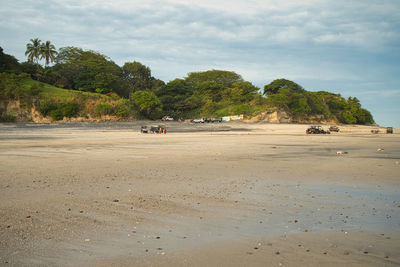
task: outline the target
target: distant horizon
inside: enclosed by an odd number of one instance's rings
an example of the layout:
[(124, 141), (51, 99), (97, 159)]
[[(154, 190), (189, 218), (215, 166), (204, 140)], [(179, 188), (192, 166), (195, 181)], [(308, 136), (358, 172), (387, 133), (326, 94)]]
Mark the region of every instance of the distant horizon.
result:
[(29, 40), (37, 37), (44, 41), (50, 40), (57, 48), (73, 46), (96, 51), (109, 57), (120, 66), (125, 62), (138, 61), (150, 68), (153, 76), (166, 82), (173, 79), (186, 77), (187, 73), (215, 69), (233, 71), (260, 88), (279, 77), (294, 81), (309, 91), (325, 91), (358, 98), (364, 108), (371, 112), (378, 125), (400, 128), (400, 76), (400, 22), (397, 17), (400, 12), (400, 2), (395, 0), (379, 1), (370, 0), (346, 1), (288, 1), (282, 2), (254, 0), (215, 1), (173, 0), (98, 1), (94, 4), (90, 0), (72, 1), (35, 1), (22, 0), (4, 3), (0, 8), (0, 45), (6, 53), (14, 56), (21, 62), (26, 61), (25, 50)]

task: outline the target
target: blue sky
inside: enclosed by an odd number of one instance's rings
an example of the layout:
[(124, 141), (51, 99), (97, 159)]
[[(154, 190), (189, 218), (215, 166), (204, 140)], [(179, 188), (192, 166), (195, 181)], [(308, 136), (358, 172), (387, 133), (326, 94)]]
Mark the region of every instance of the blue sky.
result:
[(396, 0), (325, 0), (280, 1), (276, 0), (202, 0), (100, 0), (96, 1), (80, 0), (61, 1), (41, 0), (19, 0), (11, 1), (1, 0), (0, 11), (0, 45), (6, 53), (13, 55), (21, 61), (26, 61), (24, 54), (29, 39), (38, 37), (43, 41), (49, 40), (58, 47), (73, 46), (97, 51), (108, 56), (120, 66), (129, 61), (138, 61), (150, 67), (154, 76), (167, 82), (175, 78), (184, 78), (189, 72), (217, 69), (234, 71), (261, 88), (276, 78), (285, 78), (296, 82), (308, 90), (325, 90), (359, 98), (363, 106), (371, 111), (377, 123), (384, 126), (400, 127), (400, 2)]

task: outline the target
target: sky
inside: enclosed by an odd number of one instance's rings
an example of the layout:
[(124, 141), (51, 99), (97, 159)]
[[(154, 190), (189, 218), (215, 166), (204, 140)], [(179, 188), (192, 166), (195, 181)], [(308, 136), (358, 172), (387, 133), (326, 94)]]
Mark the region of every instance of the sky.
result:
[(166, 82), (178, 78), (184, 78), (190, 72), (215, 69), (233, 71), (260, 88), (278, 78), (293, 80), (307, 90), (314, 91), (322, 90), (340, 94), (345, 97), (354, 96), (359, 99), (363, 107), (369, 109), (378, 125), (400, 127), (400, 0), (303, 0), (299, 1), (283, 0), (89, 0), (0, 0), (0, 44), (5, 53), (13, 55), (21, 62), (26, 61), (25, 52), (27, 43), (36, 36), (43, 41), (49, 40), (58, 48), (70, 46), (93, 50), (105, 55), (121, 66), (126, 62), (138, 61), (150, 68), (153, 76)]

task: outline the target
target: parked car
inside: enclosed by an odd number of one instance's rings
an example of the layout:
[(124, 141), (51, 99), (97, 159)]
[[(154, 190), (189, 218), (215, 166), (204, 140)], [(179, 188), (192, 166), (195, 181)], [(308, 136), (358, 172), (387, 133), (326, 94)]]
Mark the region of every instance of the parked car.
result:
[(334, 125), (333, 125), (329, 127), (329, 131), (334, 132), (339, 132), (340, 130), (338, 126)]
[(222, 122), (222, 118), (211, 118), (210, 121), (211, 123), (218, 122)]
[(172, 117), (168, 116), (164, 116), (162, 119), (162, 121), (172, 121), (175, 119)]
[(156, 133), (160, 134), (162, 133), (166, 133), (166, 128), (164, 126), (158, 125), (153, 125), (155, 126), (151, 126), (150, 131), (150, 133)]
[(197, 118), (199, 119), (194, 119), (193, 122), (196, 123), (204, 123), (205, 121), (205, 119), (203, 118)]
[(141, 126), (141, 133), (148, 133), (148, 129), (147, 126)]
[(322, 126), (313, 126), (309, 127), (306, 131), (306, 134), (330, 134), (330, 131), (327, 131), (322, 128)]

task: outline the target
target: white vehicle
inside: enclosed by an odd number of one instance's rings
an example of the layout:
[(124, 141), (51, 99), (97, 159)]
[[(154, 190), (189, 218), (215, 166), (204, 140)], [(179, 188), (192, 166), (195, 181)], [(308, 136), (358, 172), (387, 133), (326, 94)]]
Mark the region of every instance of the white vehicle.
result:
[(197, 118), (199, 119), (194, 119), (193, 122), (196, 123), (204, 123), (205, 122), (204, 118)]
[(174, 118), (169, 116), (164, 116), (162, 119), (162, 121), (174, 121)]

